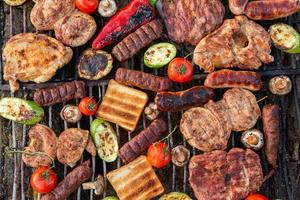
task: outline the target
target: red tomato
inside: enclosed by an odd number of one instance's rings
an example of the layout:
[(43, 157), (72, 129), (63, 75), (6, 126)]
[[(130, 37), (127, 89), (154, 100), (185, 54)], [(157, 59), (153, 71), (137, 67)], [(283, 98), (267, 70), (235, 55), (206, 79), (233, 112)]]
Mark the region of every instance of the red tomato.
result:
[(244, 200), (267, 200), (269, 199), (265, 196), (261, 194), (255, 193), (251, 194)]
[(85, 13), (91, 14), (91, 13), (95, 12), (98, 6), (99, 0), (75, 0), (75, 4), (77, 8), (81, 11)]
[(169, 63), (168, 68), (168, 75), (169, 79), (174, 81), (177, 82), (181, 82), (181, 83), (190, 81), (192, 79), (193, 71), (193, 67), (191, 63), (191, 62), (186, 59), (181, 57), (176, 57), (178, 58), (175, 58)]
[(97, 102), (91, 97), (86, 97), (82, 98), (78, 106), (81, 113), (87, 116), (89, 116), (94, 115), (97, 111)]
[(147, 159), (152, 166), (158, 168), (162, 168), (166, 166), (171, 160), (171, 153), (167, 144), (163, 142), (158, 142), (160, 143), (155, 143), (150, 146), (147, 153)]
[(35, 192), (43, 193), (42, 194), (51, 192), (56, 186), (57, 184), (57, 177), (54, 171), (48, 167), (42, 167), (37, 169), (36, 169), (31, 176), (30, 181), (30, 183)]

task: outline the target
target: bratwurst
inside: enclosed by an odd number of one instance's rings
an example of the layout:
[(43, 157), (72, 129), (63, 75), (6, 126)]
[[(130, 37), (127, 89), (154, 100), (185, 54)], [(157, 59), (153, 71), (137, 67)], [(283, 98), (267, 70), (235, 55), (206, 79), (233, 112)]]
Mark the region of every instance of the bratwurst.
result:
[(167, 92), (169, 91), (163, 92), (158, 92), (155, 98), (155, 102), (159, 110), (171, 112), (175, 112), (187, 109), (196, 106), (202, 105), (208, 102), (214, 95), (214, 93), (212, 89), (204, 87), (205, 86), (196, 86), (189, 89), (183, 91), (173, 92)]

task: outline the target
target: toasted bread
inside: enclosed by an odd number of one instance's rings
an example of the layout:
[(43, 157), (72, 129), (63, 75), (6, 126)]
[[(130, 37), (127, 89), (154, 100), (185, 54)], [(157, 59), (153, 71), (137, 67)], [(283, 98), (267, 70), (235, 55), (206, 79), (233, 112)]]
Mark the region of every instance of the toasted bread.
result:
[(120, 200), (148, 200), (153, 198), (159, 195), (164, 192), (164, 189), (151, 166), (148, 162), (146, 156), (141, 156), (136, 159), (130, 163), (120, 168), (110, 172), (106, 175), (109, 181), (117, 193)]
[(134, 130), (137, 124), (144, 107), (147, 102), (148, 98), (147, 94), (141, 91), (120, 84), (114, 80), (110, 80), (108, 86), (106, 93), (101, 104), (98, 109), (97, 114), (96, 112), (96, 117), (105, 119), (106, 120), (117, 124), (126, 129), (130, 131)]

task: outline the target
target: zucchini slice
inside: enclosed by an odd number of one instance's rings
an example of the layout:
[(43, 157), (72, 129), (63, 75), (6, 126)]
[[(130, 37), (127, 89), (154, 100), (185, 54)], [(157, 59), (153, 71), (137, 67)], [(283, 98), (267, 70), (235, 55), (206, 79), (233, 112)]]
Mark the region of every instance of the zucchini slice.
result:
[(44, 115), (44, 111), (42, 107), (38, 106), (35, 102), (26, 100), (20, 98), (12, 97), (5, 97), (0, 100), (0, 115), (5, 118), (16, 122), (22, 124), (31, 125), (35, 124), (39, 122), (43, 119)]
[(166, 65), (176, 56), (177, 50), (175, 46), (173, 44), (169, 43), (160, 43), (153, 45), (147, 49), (144, 55), (144, 63), (147, 67), (152, 68), (160, 68)]
[(21, 5), (27, 1), (25, 0), (4, 0), (5, 3), (11, 6), (17, 6)]
[(160, 197), (159, 200), (192, 200), (189, 196), (184, 193), (178, 192), (173, 192), (166, 194)]
[(103, 200), (119, 200), (117, 197), (113, 196), (108, 196), (102, 199)]

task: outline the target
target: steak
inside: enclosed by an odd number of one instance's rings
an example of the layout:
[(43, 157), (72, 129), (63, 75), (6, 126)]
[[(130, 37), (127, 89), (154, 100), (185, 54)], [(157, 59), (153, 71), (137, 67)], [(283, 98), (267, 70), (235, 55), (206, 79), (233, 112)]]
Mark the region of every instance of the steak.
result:
[(161, 5), (157, 5), (159, 8), (158, 9), (163, 19), (168, 32), (169, 38), (179, 43), (187, 43), (193, 45), (197, 45), (200, 40), (205, 36), (213, 31), (220, 26), (223, 21), (225, 10), (223, 4), (218, 0), (161, 0)]
[(197, 199), (200, 200), (239, 200), (244, 198), (251, 192), (257, 191), (263, 183), (263, 174), (259, 157), (256, 153), (249, 149), (244, 150), (239, 148), (233, 148), (228, 153), (221, 150), (217, 150), (192, 157), (189, 166), (189, 172), (190, 174), (189, 181)]

